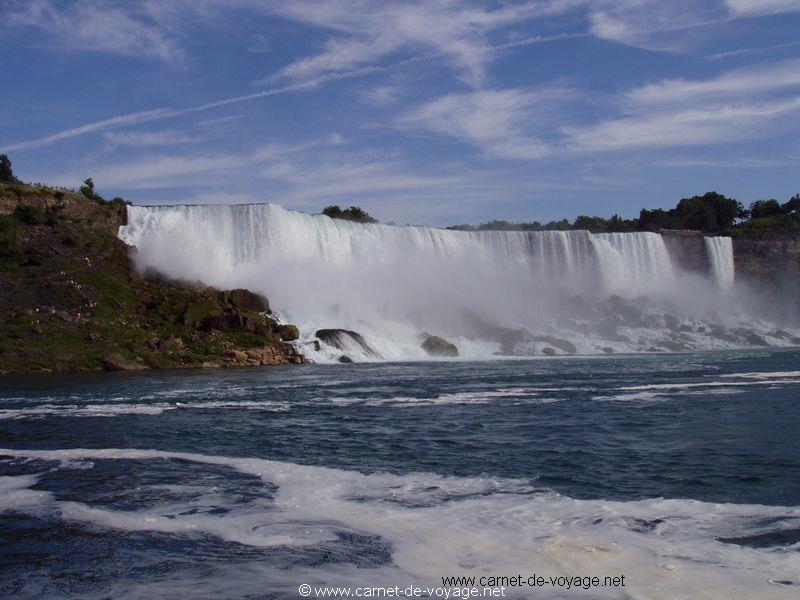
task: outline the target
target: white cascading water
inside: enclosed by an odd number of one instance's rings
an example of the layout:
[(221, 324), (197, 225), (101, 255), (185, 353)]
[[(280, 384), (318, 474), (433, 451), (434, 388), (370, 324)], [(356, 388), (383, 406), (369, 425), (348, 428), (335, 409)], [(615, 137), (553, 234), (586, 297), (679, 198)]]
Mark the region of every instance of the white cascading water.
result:
[(734, 255), (732, 241), (730, 237), (717, 236), (711, 237), (710, 236), (703, 238), (712, 276), (721, 289), (729, 290), (734, 286), (735, 278)]
[[(465, 232), (422, 227), (361, 224), (284, 209), (272, 204), (128, 207), (128, 224), (120, 229), (119, 238), (136, 247), (135, 260), (140, 271), (149, 265), (173, 278), (200, 281), (221, 288), (243, 287), (266, 294), (281, 318), (298, 324), (306, 340), (319, 328), (356, 329), (384, 358), (423, 358), (418, 335), (423, 331), (449, 336), (465, 356), (490, 356), (501, 348), (498, 340), (484, 334), (488, 326), (526, 330), (534, 340), (529, 352), (540, 352), (539, 337), (559, 334), (572, 340), (580, 353), (650, 350), (665, 336), (657, 329), (666, 310), (672, 311), (686, 292), (680, 289), (686, 276), (672, 261), (661, 235), (647, 232), (596, 234), (583, 231), (506, 232), (502, 231)], [(718, 283), (733, 281), (731, 256), (724, 253), (727, 238), (706, 238)], [(598, 305), (611, 299), (617, 311), (621, 302), (631, 304), (624, 314), (651, 312), (646, 327), (641, 316), (631, 317), (639, 329), (622, 334), (617, 329), (628, 325)], [(690, 343), (690, 347), (720, 347), (715, 340)], [(693, 281), (693, 294), (698, 295), (698, 282)], [(335, 358), (335, 353), (315, 359)]]

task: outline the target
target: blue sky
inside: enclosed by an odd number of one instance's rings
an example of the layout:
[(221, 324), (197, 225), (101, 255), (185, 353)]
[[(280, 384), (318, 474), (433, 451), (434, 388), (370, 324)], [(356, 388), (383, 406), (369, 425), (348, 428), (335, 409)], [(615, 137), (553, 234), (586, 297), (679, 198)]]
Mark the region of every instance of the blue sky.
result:
[(800, 0), (592, 0), (372, 2), (356, 0), (1, 0), (0, 11), (0, 151), (9, 154), (21, 179), (75, 186), (91, 175), (103, 196), (122, 196), (136, 203), (236, 203), (268, 201), (315, 213), (328, 204), (360, 205), (383, 221), (437, 225), (480, 222), (493, 218), (543, 221), (586, 214), (635, 216), (642, 207), (672, 207), (679, 198), (715, 189), (747, 204), (762, 197), (784, 200), (800, 190)]

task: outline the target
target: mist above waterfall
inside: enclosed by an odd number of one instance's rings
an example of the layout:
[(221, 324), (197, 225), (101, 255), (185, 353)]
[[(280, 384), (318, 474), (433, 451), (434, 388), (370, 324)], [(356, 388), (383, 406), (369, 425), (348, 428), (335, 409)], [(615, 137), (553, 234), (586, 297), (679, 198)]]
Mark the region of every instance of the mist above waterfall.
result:
[(710, 275), (685, 272), (670, 255), (661, 235), (649, 232), (593, 234), (586, 231), (454, 231), (421, 227), (363, 224), (287, 210), (272, 204), (128, 207), (128, 225), (120, 229), (120, 238), (134, 246), (137, 269), (151, 266), (173, 278), (199, 281), (222, 288), (244, 287), (267, 294), (273, 307), (285, 319), (298, 324), (306, 340), (319, 328), (339, 327), (360, 331), (385, 358), (421, 358), (418, 335), (424, 331), (453, 338), (466, 356), (486, 356), (495, 353), (534, 354), (565, 339), (580, 353), (669, 350), (728, 347), (755, 343), (782, 345), (788, 340), (772, 323), (751, 323), (735, 293), (732, 246), (728, 237), (705, 238)]

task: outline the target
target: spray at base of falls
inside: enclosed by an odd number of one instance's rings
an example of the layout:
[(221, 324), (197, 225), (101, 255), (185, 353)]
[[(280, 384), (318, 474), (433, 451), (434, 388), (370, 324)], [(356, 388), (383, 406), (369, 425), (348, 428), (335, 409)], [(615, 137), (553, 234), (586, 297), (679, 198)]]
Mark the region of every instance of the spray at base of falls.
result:
[[(383, 359), (427, 358), (420, 346), (421, 331), (444, 336), (457, 344), (463, 357), (486, 357), (499, 353), (540, 354), (547, 346), (562, 354), (565, 340), (580, 353), (657, 351), (746, 346), (751, 333), (776, 346), (787, 343), (781, 338), (770, 338), (771, 324), (755, 328), (730, 298), (734, 269), (730, 238), (705, 238), (711, 277), (684, 272), (673, 261), (660, 234), (648, 232), (593, 234), (587, 231), (468, 232), (419, 227), (363, 224), (287, 210), (273, 204), (128, 207), (128, 224), (120, 229), (119, 238), (136, 248), (136, 268), (154, 267), (169, 277), (199, 281), (222, 288), (244, 287), (267, 295), (280, 316), (299, 325), (305, 342), (318, 329), (336, 327), (359, 331)], [(302, 350), (315, 360), (335, 360), (342, 352), (323, 346), (318, 352), (305, 345)], [(355, 360), (375, 360), (366, 354)], [(731, 334), (737, 327), (748, 331)]]

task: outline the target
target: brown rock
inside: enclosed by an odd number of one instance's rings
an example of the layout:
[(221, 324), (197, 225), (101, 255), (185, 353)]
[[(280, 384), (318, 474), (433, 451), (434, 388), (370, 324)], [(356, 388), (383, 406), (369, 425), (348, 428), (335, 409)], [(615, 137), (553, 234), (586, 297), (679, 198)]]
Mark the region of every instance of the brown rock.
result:
[(285, 341), (293, 341), (299, 339), (300, 335), (299, 328), (295, 325), (287, 324), (281, 326), (279, 333), (281, 338)]
[(225, 356), (228, 359), (237, 362), (245, 362), (248, 357), (246, 353), (240, 350), (234, 349), (226, 351)]
[(103, 359), (102, 364), (103, 370), (108, 371), (129, 371), (148, 370), (149, 367), (141, 363), (127, 360), (118, 355), (112, 355)]
[(240, 289), (228, 290), (220, 292), (221, 299), (241, 310), (247, 310), (261, 312), (270, 311), (268, 299), (264, 296), (241, 288)]
[(421, 348), (427, 353), (432, 356), (455, 357), (459, 356), (458, 348), (453, 344), (438, 336), (430, 335), (421, 343)]

